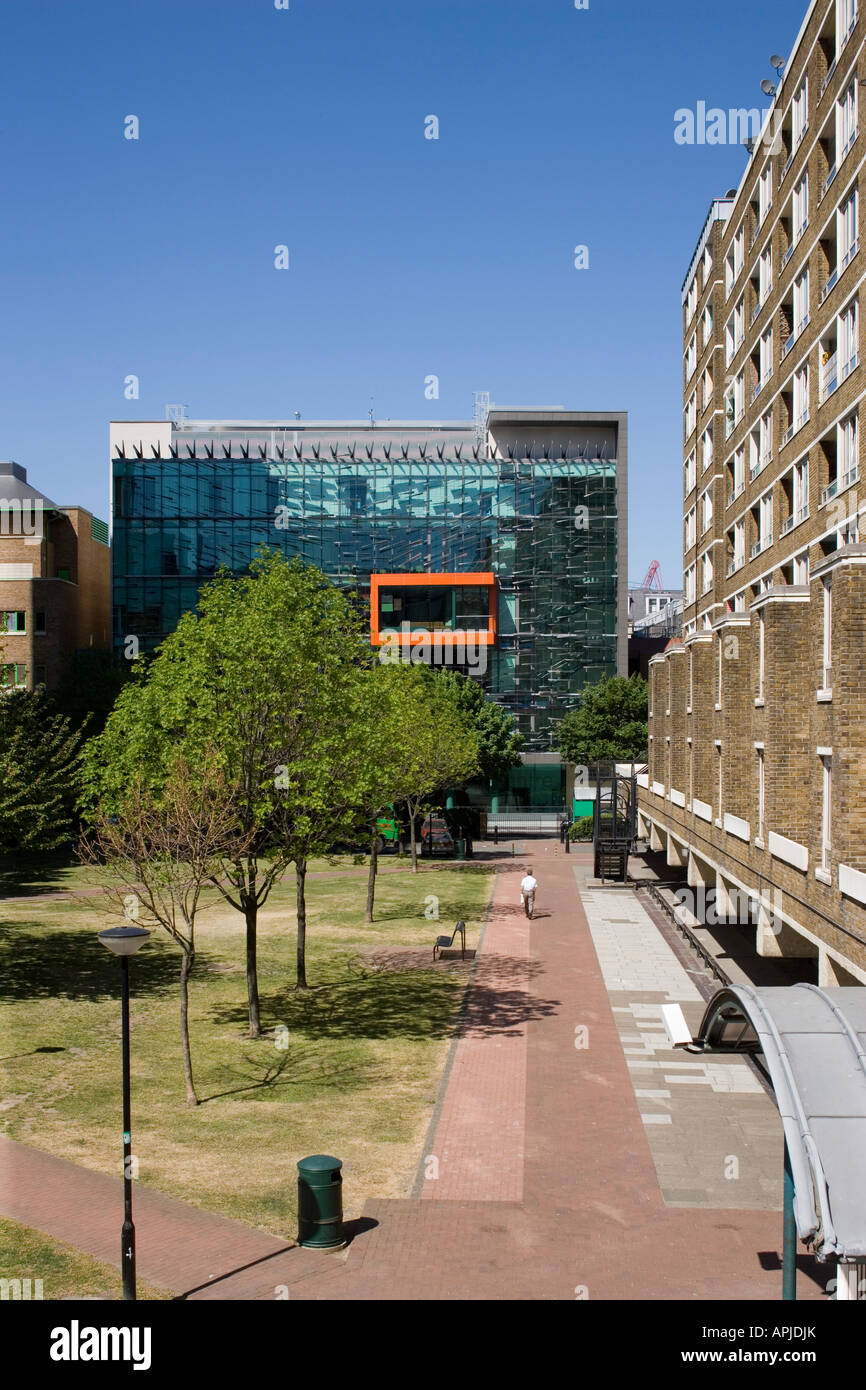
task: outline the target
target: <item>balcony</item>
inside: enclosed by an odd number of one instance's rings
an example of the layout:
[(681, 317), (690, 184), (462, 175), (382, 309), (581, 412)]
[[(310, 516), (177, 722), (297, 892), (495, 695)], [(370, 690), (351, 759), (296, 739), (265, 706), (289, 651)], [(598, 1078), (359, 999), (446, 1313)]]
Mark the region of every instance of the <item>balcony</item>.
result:
[(830, 275), (821, 293), (819, 301), (822, 305), (834, 287), (838, 280), (839, 271), (837, 266)]
[(827, 487), (821, 490), (819, 498), (819, 506), (823, 506), (837, 495), (839, 488), (839, 480), (837, 476), (837, 479), (833, 480)]
[(728, 562), (727, 573), (727, 577), (730, 577), (745, 565), (745, 557), (741, 555), (736, 555)]
[(768, 450), (759, 456), (758, 460), (754, 464), (750, 465), (749, 475), (751, 481), (760, 474), (772, 459), (772, 451)]
[(837, 167), (842, 163), (853, 146), (857, 138), (859, 131), (856, 126), (851, 133), (847, 141), (837, 162)]
[(745, 488), (744, 482), (740, 482), (728, 495), (726, 504), (729, 508), (739, 496), (744, 492)]
[(859, 360), (859, 356), (856, 351), (843, 366), (839, 374), (839, 383), (841, 384), (853, 371), (858, 366)]
[(839, 491), (844, 490), (859, 480), (859, 464), (854, 464), (850, 470), (843, 474)]
[(819, 202), (823, 199), (836, 177), (838, 170), (838, 163), (834, 163), (829, 172), (822, 186)]
[(787, 535), (795, 527), (808, 518), (809, 514), (808, 504), (791, 513), (782, 523), (780, 529), (780, 537)]
[(795, 430), (793, 422), (785, 431), (782, 436), (780, 442), (780, 448), (784, 448), (790, 441), (793, 437)]
[(773, 538), (772, 534), (768, 534), (755, 542), (751, 547), (750, 555), (753, 560), (756, 557), (771, 546)]
[(835, 57), (829, 66), (829, 67), (821, 88), (821, 95), (823, 95), (830, 83), (835, 72), (837, 64), (837, 60)]
[(819, 400), (822, 404), (837, 388), (839, 383), (838, 370), (838, 354), (836, 351), (822, 367), (819, 391)]
[(792, 257), (796, 243), (793, 239), (782, 259), (782, 270), (786, 266)]

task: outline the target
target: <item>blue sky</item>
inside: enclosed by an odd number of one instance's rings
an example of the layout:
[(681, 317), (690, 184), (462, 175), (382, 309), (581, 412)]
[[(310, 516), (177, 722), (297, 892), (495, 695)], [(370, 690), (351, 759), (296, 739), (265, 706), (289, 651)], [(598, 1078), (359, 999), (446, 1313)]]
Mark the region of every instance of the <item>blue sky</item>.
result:
[[(4, 210), (0, 230), (0, 457), (16, 459), (48, 496), (108, 515), (108, 420), (164, 417), (166, 403), (183, 402), (192, 417), (366, 417), (372, 403), (376, 418), (467, 418), (475, 389), (487, 389), (497, 404), (628, 410), (630, 417), (630, 578), (638, 582), (656, 557), (668, 585), (681, 583), (681, 284), (711, 200), (739, 182), (747, 157), (740, 146), (680, 146), (673, 139), (676, 108), (765, 106), (759, 86), (772, 52), (788, 55), (805, 13), (805, 0), (729, 0), (724, 7), (597, 0), (577, 11), (572, 0), (292, 0), (288, 12), (265, 0), (4, 0), (0, 17), (4, 68), (0, 118)], [(138, 141), (124, 140), (124, 118), (133, 113), (141, 121)], [(273, 269), (277, 244), (290, 247), (290, 270)], [(140, 377), (140, 400), (123, 397), (128, 374)], [(427, 375), (439, 376), (440, 400), (424, 399)], [(573, 268), (577, 244), (589, 246), (589, 269)], [(424, 139), (426, 116), (439, 118), (439, 140)]]

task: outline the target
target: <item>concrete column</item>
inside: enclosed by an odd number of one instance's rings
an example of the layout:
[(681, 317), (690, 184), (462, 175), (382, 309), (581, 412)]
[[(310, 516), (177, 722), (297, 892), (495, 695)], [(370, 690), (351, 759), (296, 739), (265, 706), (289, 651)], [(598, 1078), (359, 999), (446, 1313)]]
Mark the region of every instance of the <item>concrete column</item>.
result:
[(688, 857), (688, 883), (691, 887), (707, 889), (714, 884), (715, 871), (693, 851), (690, 851)]
[(773, 912), (771, 900), (762, 898), (759, 910), (756, 934), (756, 951), (759, 956), (768, 957), (789, 957), (805, 958), (814, 957), (818, 954), (817, 949), (811, 942)]
[(637, 816), (637, 838), (642, 839), (646, 839), (649, 834), (649, 822), (642, 812), (638, 809)]
[(688, 856), (688, 850), (678, 841), (672, 835), (668, 835), (666, 861), (668, 866), (676, 867), (680, 868), (685, 867)]
[(862, 981), (838, 962), (823, 948), (818, 949), (818, 985), (823, 988), (846, 987), (862, 986)]

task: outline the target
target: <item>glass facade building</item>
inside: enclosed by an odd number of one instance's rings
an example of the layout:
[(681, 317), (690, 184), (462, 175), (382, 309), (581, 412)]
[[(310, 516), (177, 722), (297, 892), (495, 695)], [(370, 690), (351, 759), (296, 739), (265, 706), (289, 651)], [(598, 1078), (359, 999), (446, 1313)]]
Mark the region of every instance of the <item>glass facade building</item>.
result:
[[(404, 601), (414, 631), (423, 623), (452, 631), (478, 609), (487, 624), (488, 596), (475, 588), (454, 588), (460, 576), (492, 575), (495, 585), (490, 622), (496, 636), (473, 673), (516, 718), (530, 752), (553, 749), (554, 727), (586, 684), (625, 669), (625, 416), (591, 416), (530, 420), (536, 441), (523, 442), (520, 423), (492, 411), (483, 439), (469, 425), (345, 424), (157, 422), (112, 425), (114, 641), (120, 651), (134, 635), (142, 650), (153, 650), (196, 603), (199, 587), (222, 566), (239, 574), (263, 545), (303, 559), (369, 600), (372, 576), (388, 576), (373, 628), (391, 616), (398, 629)], [(450, 590), (400, 589), (399, 575), (448, 576)], [(577, 435), (576, 421), (585, 420), (586, 441)]]

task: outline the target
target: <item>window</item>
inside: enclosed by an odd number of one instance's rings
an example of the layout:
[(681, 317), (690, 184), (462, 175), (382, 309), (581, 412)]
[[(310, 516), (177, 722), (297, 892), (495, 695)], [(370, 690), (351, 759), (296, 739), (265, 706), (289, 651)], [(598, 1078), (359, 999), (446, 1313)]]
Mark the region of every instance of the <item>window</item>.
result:
[(769, 163), (760, 177), (758, 190), (759, 200), (759, 226), (763, 221), (772, 205), (772, 167)]
[(841, 363), (838, 380), (844, 380), (857, 365), (859, 341), (859, 301), (855, 299), (838, 317), (838, 350), (837, 363)]
[(828, 576), (823, 579), (823, 630), (822, 653), (822, 689), (830, 689), (832, 685), (832, 579)]
[(35, 611), (34, 633), (37, 635), (45, 635), (46, 631), (46, 619), (44, 611)]
[(840, 479), (839, 486), (840, 490), (858, 479), (859, 474), (858, 429), (858, 419), (856, 413), (837, 426), (837, 475)]
[(852, 82), (845, 92), (841, 95), (836, 104), (836, 128), (837, 168), (842, 162), (857, 136), (857, 93), (856, 82)]
[(825, 873), (830, 872), (831, 866), (831, 810), (832, 788), (832, 757), (823, 755), (820, 760), (822, 767), (822, 821), (821, 866)]
[(697, 362), (697, 348), (696, 335), (693, 334), (686, 350), (686, 380), (689, 380), (695, 371)]
[(730, 364), (743, 339), (743, 301), (741, 300), (728, 319), (725, 330), (725, 345), (726, 365)]
[(712, 485), (704, 491), (701, 497), (701, 534), (705, 533), (712, 525), (713, 515), (713, 492)]
[(805, 173), (793, 191), (792, 210), (792, 245), (796, 244), (802, 236), (808, 224), (808, 173)]
[(763, 701), (765, 697), (764, 691), (765, 687), (765, 612), (760, 609), (758, 616), (758, 700)]
[(760, 258), (758, 267), (759, 275), (759, 302), (762, 306), (771, 292), (773, 283), (772, 264), (772, 251), (769, 246)]
[(741, 568), (745, 563), (745, 520), (743, 519), (735, 523), (733, 530), (733, 562), (735, 570)]
[(792, 483), (792, 512), (795, 524), (799, 524), (809, 516), (809, 467), (808, 458), (795, 465), (793, 470)]
[(794, 283), (793, 288), (793, 310), (794, 336), (797, 337), (809, 323), (809, 270), (807, 266)]
[(35, 668), (35, 681), (37, 685), (44, 685), (46, 682), (46, 666), (37, 664)]
[(702, 321), (702, 347), (706, 348), (712, 336), (713, 324), (713, 315), (712, 306), (708, 304), (705, 308)]
[(743, 268), (745, 255), (745, 228), (742, 224), (735, 236), (734, 245), (734, 276), (737, 277)]
[(807, 585), (809, 582), (809, 569), (808, 552), (804, 552), (793, 560), (793, 583), (796, 585)]
[(857, 17), (857, 0), (836, 0), (836, 53), (837, 57), (849, 36)]
[(840, 273), (845, 269), (855, 253), (858, 245), (858, 194), (855, 190), (837, 210), (837, 262)]
[(726, 297), (730, 295), (736, 278), (734, 252), (732, 247), (725, 260), (725, 293)]
[(696, 451), (692, 450), (686, 461), (685, 468), (685, 492), (686, 496), (693, 490), (696, 484)]
[(689, 288), (687, 302), (687, 322), (690, 322), (694, 315), (697, 307), (698, 293), (697, 279), (695, 276)]
[(804, 79), (803, 83), (794, 97), (792, 104), (792, 152), (798, 147), (802, 140), (808, 123), (808, 79)]
[(733, 497), (736, 498), (744, 490), (745, 482), (745, 450), (743, 446), (735, 451), (733, 462), (733, 480), (734, 484)]
[(685, 521), (685, 550), (687, 551), (696, 544), (696, 508), (693, 506), (687, 513)]
[(773, 491), (769, 491), (761, 497), (759, 503), (760, 533), (761, 551), (771, 544), (773, 536)]
[(702, 466), (702, 472), (712, 466), (713, 460), (713, 435), (712, 424), (703, 433), (701, 440)]
[(708, 245), (705, 249), (702, 262), (702, 270), (703, 288), (706, 288), (712, 269), (712, 252)]
[(27, 682), (27, 663), (10, 663), (0, 666), (0, 687), (7, 688), (26, 686)]
[(4, 631), (8, 634), (22, 634), (26, 632), (26, 611), (17, 610), (11, 611), (0, 612), (0, 634)]
[(702, 380), (702, 392), (703, 398), (702, 405), (704, 410), (711, 404), (713, 396), (713, 384), (710, 372), (707, 368), (704, 372)]
[(745, 402), (745, 372), (741, 371), (732, 384), (725, 396), (725, 407), (726, 437), (730, 435), (744, 414)]
[(701, 559), (702, 585), (702, 594), (706, 594), (711, 589), (713, 581), (713, 566), (711, 553), (708, 549), (703, 555)]
[(691, 604), (695, 602), (696, 594), (696, 566), (693, 564), (686, 568), (684, 575), (685, 595), (685, 600), (686, 604)]
[(56, 578), (70, 583), (71, 573), (68, 567), (59, 567), (56, 572)]
[(697, 401), (696, 392), (693, 391), (687, 403), (685, 414), (685, 435), (686, 441), (696, 429), (697, 413)]
[(793, 394), (792, 421), (795, 431), (800, 429), (809, 419), (809, 369), (808, 364), (804, 364), (801, 368), (796, 371), (793, 378)]
[(757, 840), (764, 840), (765, 800), (765, 776), (764, 749), (757, 749), (757, 772), (758, 794), (757, 829)]
[(759, 358), (760, 370), (760, 384), (764, 384), (772, 374), (773, 370), (773, 332), (771, 326), (762, 336), (760, 340)]

